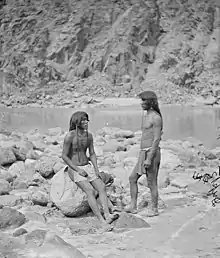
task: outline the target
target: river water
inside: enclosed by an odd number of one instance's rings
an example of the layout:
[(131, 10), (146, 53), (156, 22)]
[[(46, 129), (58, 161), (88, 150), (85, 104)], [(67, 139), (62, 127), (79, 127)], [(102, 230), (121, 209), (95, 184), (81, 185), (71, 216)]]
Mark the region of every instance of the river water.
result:
[[(171, 106), (162, 106), (161, 109), (164, 121), (164, 129), (163, 140), (171, 139), (178, 140), (182, 140), (191, 137), (201, 140), (206, 147), (213, 148), (220, 145), (220, 141), (217, 139), (220, 129), (218, 132), (218, 126), (220, 126), (220, 109), (211, 107), (188, 107), (173, 105)], [(41, 132), (45, 132), (49, 128), (56, 127), (58, 126), (66, 130), (68, 129), (69, 121), (71, 114), (77, 110), (72, 109), (60, 108), (6, 108), (0, 107), (0, 130), (4, 130), (26, 132), (33, 129), (37, 129)], [(142, 112), (139, 106), (133, 106), (129, 107), (123, 107), (103, 109), (97, 108), (90, 108), (85, 110), (90, 115), (90, 129), (93, 133), (104, 126), (111, 126), (134, 131), (140, 130), (141, 118)]]

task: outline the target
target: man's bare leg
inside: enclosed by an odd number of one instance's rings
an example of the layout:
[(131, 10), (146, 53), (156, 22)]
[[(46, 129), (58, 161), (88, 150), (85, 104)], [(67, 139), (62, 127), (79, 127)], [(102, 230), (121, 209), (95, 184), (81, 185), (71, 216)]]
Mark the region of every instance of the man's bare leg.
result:
[(153, 162), (154, 162), (150, 168), (148, 170), (146, 174), (148, 182), (148, 185), (150, 189), (152, 204), (151, 210), (146, 214), (146, 216), (151, 217), (159, 215), (158, 206), (158, 196), (159, 196), (158, 192), (157, 179), (159, 168), (160, 163), (159, 163), (160, 159), (160, 155), (158, 153), (158, 156), (154, 159), (159, 159), (159, 160), (156, 160), (156, 165), (154, 160)]
[(138, 189), (138, 180), (140, 177), (140, 175), (138, 175), (136, 169), (134, 169), (129, 177), (130, 186), (130, 190), (131, 202), (130, 206), (126, 207), (125, 210), (126, 212), (131, 213), (137, 213), (137, 205)]
[[(121, 212), (121, 209), (113, 205), (110, 199), (107, 197), (109, 211), (112, 213), (113, 212)], [(97, 200), (98, 204), (102, 206), (101, 201), (99, 197), (99, 195), (97, 191), (95, 189), (94, 191), (96, 192), (94, 193)]]
[(103, 217), (99, 209), (97, 201), (95, 196), (95, 192), (91, 184), (86, 180), (78, 182), (75, 183), (87, 194), (88, 202), (94, 214), (99, 220), (100, 221), (103, 228), (107, 230), (111, 230), (113, 228), (109, 225), (108, 225), (106, 221)]
[(99, 197), (101, 204), (103, 208), (105, 218), (107, 223), (111, 224), (114, 220), (118, 218), (120, 216), (117, 214), (110, 214), (109, 205), (109, 201), (107, 197), (105, 186), (101, 179), (96, 179), (92, 181), (91, 184), (98, 192), (99, 193)]

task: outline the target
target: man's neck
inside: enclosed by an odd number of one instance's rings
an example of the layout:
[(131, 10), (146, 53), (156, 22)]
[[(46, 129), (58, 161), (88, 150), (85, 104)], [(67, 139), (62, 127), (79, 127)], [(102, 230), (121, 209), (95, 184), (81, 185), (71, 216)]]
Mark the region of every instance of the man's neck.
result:
[(78, 129), (78, 134), (81, 135), (85, 134), (86, 132), (86, 130), (79, 128)]

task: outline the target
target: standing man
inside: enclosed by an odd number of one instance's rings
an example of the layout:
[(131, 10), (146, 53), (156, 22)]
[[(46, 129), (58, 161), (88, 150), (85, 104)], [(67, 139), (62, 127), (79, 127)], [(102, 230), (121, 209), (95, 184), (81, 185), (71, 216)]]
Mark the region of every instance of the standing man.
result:
[(160, 163), (161, 156), (159, 144), (160, 143), (163, 127), (163, 122), (161, 113), (159, 107), (157, 97), (155, 93), (151, 91), (144, 91), (138, 95), (142, 101), (141, 105), (144, 112), (145, 113), (142, 119), (142, 134), (140, 146), (140, 151), (138, 161), (131, 174), (129, 178), (130, 185), (131, 205), (125, 209), (126, 212), (131, 213), (137, 213), (138, 180), (142, 175), (146, 175), (151, 194), (152, 204), (151, 211), (146, 216), (150, 217), (159, 215), (158, 208), (158, 191), (157, 180)]

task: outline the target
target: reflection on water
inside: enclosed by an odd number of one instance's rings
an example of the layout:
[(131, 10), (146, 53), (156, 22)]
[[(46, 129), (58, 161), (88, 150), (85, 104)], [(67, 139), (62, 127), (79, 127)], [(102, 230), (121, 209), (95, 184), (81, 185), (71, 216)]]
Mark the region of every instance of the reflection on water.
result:
[[(208, 147), (220, 146), (220, 141), (217, 140), (218, 132), (217, 128), (220, 124), (220, 109), (215, 108), (211, 108), (171, 106), (161, 107), (161, 109), (164, 119), (164, 130), (163, 139), (178, 139), (182, 140), (188, 137), (193, 137), (202, 141)], [(15, 108), (11, 109), (5, 108), (0, 108), (0, 129), (15, 130), (25, 132), (36, 128), (43, 132), (49, 128), (59, 126), (66, 130), (68, 129), (69, 121), (71, 114), (77, 110), (72, 109), (50, 108)], [(90, 130), (94, 132), (106, 125), (135, 131), (140, 130), (141, 118), (142, 113), (139, 107), (122, 107), (124, 108), (104, 109), (92, 109), (84, 110), (89, 113), (90, 119)]]

